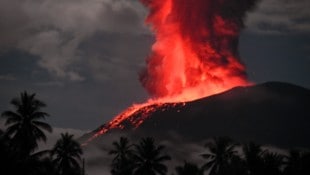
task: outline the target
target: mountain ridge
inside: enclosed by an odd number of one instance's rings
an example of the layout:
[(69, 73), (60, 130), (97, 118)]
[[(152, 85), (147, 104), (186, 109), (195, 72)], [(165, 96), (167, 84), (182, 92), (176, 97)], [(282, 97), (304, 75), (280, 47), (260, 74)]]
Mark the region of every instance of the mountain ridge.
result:
[(114, 129), (108, 132), (120, 132), (131, 133), (136, 136), (151, 136), (161, 138), (165, 138), (169, 137), (169, 133), (176, 133), (188, 140), (199, 141), (215, 136), (228, 136), (241, 141), (254, 141), (264, 144), (273, 144), (288, 147), (295, 146), (306, 147), (310, 147), (310, 108), (310, 90), (293, 84), (278, 82), (267, 82), (261, 84), (243, 87), (235, 87), (227, 91), (207, 97), (184, 103), (176, 104), (168, 104), (160, 106), (153, 111), (137, 129), (133, 129), (128, 120), (139, 117), (143, 115), (140, 110), (135, 113), (127, 120), (122, 123), (125, 127), (125, 130)]

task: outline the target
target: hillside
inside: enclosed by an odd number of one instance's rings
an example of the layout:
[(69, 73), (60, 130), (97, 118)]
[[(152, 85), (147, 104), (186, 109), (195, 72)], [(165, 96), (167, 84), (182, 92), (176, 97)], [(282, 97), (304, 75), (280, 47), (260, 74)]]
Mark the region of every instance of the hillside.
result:
[[(159, 107), (149, 115), (139, 128), (133, 129), (128, 121), (124, 121), (125, 128), (121, 132), (131, 133), (134, 137), (149, 136), (166, 139), (172, 136), (178, 135), (187, 140), (200, 141), (215, 136), (228, 136), (240, 141), (254, 141), (264, 144), (273, 144), (286, 147), (295, 146), (310, 147), (310, 90), (292, 84), (277, 82), (267, 82), (267, 83), (246, 87), (236, 87), (225, 92), (183, 104), (168, 104), (163, 107)], [(138, 111), (131, 116), (134, 118), (141, 117), (143, 114)], [(108, 132), (116, 132), (114, 129)]]

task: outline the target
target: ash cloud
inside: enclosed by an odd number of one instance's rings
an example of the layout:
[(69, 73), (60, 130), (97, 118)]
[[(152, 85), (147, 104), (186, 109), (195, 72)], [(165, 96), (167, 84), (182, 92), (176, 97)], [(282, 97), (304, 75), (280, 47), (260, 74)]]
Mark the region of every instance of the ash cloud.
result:
[(248, 26), (249, 31), (260, 34), (277, 35), (295, 35), (297, 34), (308, 35), (310, 31), (310, 12), (308, 8), (306, 8), (310, 6), (310, 1), (306, 0), (263, 0), (259, 4), (257, 9), (248, 15), (246, 22), (247, 27)]
[[(144, 43), (131, 47), (135, 37), (138, 37), (144, 34), (150, 36), (149, 31), (142, 25), (147, 11), (137, 0), (92, 0), (88, 1), (78, 0), (74, 1), (70, 0), (59, 1), (47, 0), (34, 0), (26, 1), (10, 0), (10, 1), (0, 1), (0, 53), (15, 48), (22, 50), (38, 56), (37, 65), (49, 72), (52, 77), (62, 80), (81, 81), (89, 78), (84, 69), (86, 64), (89, 72), (94, 79), (102, 81), (110, 77), (111, 72), (104, 71), (105, 67), (97, 66), (110, 63), (107, 57), (113, 59), (117, 57), (123, 60), (130, 59), (126, 55), (127, 51), (139, 50), (143, 44), (143, 49), (148, 51), (149, 45)], [(309, 6), (309, 1), (305, 0), (291, 1), (293, 0), (266, 0), (259, 2), (259, 8), (249, 14), (245, 24), (249, 31), (266, 34), (308, 33), (310, 28), (309, 22), (310, 16), (308, 9), (304, 7)], [(85, 47), (80, 46), (102, 33), (108, 35), (108, 37), (102, 38), (101, 45), (112, 42), (110, 40), (117, 40), (113, 34), (127, 34), (133, 36), (131, 39), (119, 40), (123, 45), (116, 45), (107, 46), (106, 50), (118, 48), (122, 49), (119, 55), (112, 55), (100, 52), (103, 48), (85, 50)], [(230, 9), (221, 11), (222, 15), (229, 17), (236, 21), (241, 25), (245, 16), (244, 9), (253, 10), (255, 1), (236, 0), (232, 1), (225, 1), (225, 8)], [(142, 54), (134, 55), (130, 57), (132, 65), (142, 63), (146, 52), (142, 52)], [(136, 74), (140, 67), (135, 69), (131, 74)], [(113, 63), (113, 67), (116, 68), (119, 66)], [(146, 40), (143, 37), (137, 40)], [(126, 45), (130, 47), (126, 50)], [(127, 66), (126, 62), (123, 66)]]
[[(37, 63), (40, 67), (48, 71), (53, 78), (75, 81), (82, 81), (86, 78), (82, 70), (85, 63), (90, 65), (97, 61), (95, 57), (93, 60), (94, 55), (88, 55), (85, 58), (84, 50), (80, 47), (84, 42), (98, 33), (112, 33), (132, 35), (139, 35), (147, 31), (142, 24), (145, 11), (138, 2), (125, 0), (92, 0), (88, 1), (78, 0), (74, 1), (70, 0), (61, 1), (49, 0), (36, 0), (24, 1), (13, 0), (9, 1), (0, 1), (0, 47), (2, 52), (12, 49), (17, 49), (22, 50), (34, 55), (39, 56)], [(114, 38), (106, 38), (105, 43)], [(98, 73), (97, 69), (92, 73)]]
[(221, 2), (221, 11), (220, 13), (223, 17), (231, 20), (241, 28), (245, 27), (244, 23), (247, 13), (255, 9), (257, 5), (260, 0), (225, 0)]
[[(84, 50), (81, 50), (80, 45), (99, 33), (129, 33), (133, 35), (138, 35), (142, 33), (150, 34), (143, 26), (143, 21), (146, 11), (138, 1), (132, 0), (94, 0), (86, 1), (78, 0), (74, 1), (68, 0), (63, 1), (43, 0), (36, 0), (24, 1), (10, 0), (10, 1), (0, 1), (0, 51), (4, 51), (14, 47), (39, 56), (38, 65), (46, 70), (53, 76), (57, 78), (68, 79), (74, 81), (81, 81), (86, 78), (82, 71), (81, 64), (89, 64), (89, 67), (96, 79), (105, 79), (107, 75), (103, 72), (101, 67), (93, 66), (98, 63), (98, 58), (100, 64), (105, 64), (106, 60), (100, 57), (98, 51), (92, 55), (85, 58)], [(248, 30), (253, 32), (267, 34), (309, 33), (310, 25), (309, 21), (310, 17), (310, 12), (306, 7), (310, 5), (308, 0), (264, 0), (259, 2), (258, 9), (248, 14), (245, 25), (248, 26)], [(226, 1), (221, 14), (230, 18), (242, 25), (245, 14), (245, 10), (252, 10), (256, 1), (237, 0), (231, 1)], [(109, 43), (114, 37), (110, 37), (103, 42)], [(127, 40), (128, 45), (132, 44)], [(111, 55), (105, 55), (106, 58)], [(142, 62), (143, 58), (138, 61)]]
[[(235, 78), (241, 81), (237, 85), (246, 84), (246, 75), (245, 66), (239, 60), (238, 46), (239, 42), (239, 35), (244, 26), (244, 20), (248, 11), (253, 9), (258, 1), (256, 0), (224, 0), (220, 1), (208, 0), (198, 0), (194, 1), (180, 0), (173, 0), (169, 1), (161, 0), (141, 0), (147, 8), (148, 6), (150, 12), (146, 20), (155, 34), (156, 38), (151, 55), (147, 61), (147, 68), (141, 72), (140, 79), (142, 84), (152, 96), (156, 97), (171, 96), (184, 93), (184, 90), (189, 88), (198, 87), (203, 84), (204, 86), (218, 84), (218, 82), (230, 82), (226, 84), (234, 84), (230, 81)], [(197, 58), (199, 66), (193, 66), (189, 64), (192, 58)], [(219, 74), (216, 69), (223, 69), (225, 73)], [(177, 55), (174, 52), (180, 48), (185, 52), (179, 51)], [(204, 76), (206, 80), (199, 79), (200, 76)], [(181, 62), (179, 67), (177, 62)], [(171, 69), (171, 73), (166, 70)], [(178, 74), (182, 75), (180, 77), (176, 76)]]

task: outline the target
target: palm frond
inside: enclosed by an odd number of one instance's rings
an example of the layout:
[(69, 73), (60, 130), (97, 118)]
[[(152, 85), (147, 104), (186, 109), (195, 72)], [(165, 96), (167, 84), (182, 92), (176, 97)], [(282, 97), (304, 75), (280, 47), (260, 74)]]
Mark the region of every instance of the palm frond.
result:
[(48, 124), (44, 122), (38, 121), (33, 121), (32, 123), (38, 127), (43, 129), (51, 133), (52, 131), (52, 127)]
[(206, 159), (209, 159), (214, 157), (214, 155), (212, 154), (204, 153), (206, 154), (201, 154), (202, 157)]
[(21, 118), (21, 116), (19, 114), (12, 111), (5, 111), (0, 115), (4, 118), (9, 118), (13, 117), (14, 118)]
[(18, 98), (13, 98), (10, 103), (17, 109), (21, 108), (19, 107), (22, 106), (21, 100)]
[(33, 128), (33, 132), (36, 138), (36, 139), (41, 140), (43, 140), (45, 143), (47, 139), (46, 136), (43, 131), (38, 128), (39, 127), (34, 126)]
[(17, 134), (16, 133), (20, 127), (20, 125), (21, 124), (17, 123), (15, 124), (14, 124), (10, 126), (6, 129), (6, 133), (10, 136), (15, 135), (13, 134)]
[(51, 154), (51, 150), (44, 150), (37, 152), (31, 155), (32, 158), (37, 159), (38, 159), (45, 156), (49, 156)]
[(202, 169), (208, 170), (212, 168), (214, 164), (214, 162), (216, 161), (212, 160), (208, 162), (202, 166)]
[(49, 116), (49, 114), (45, 112), (37, 111), (32, 113), (32, 117), (31, 117), (33, 120), (44, 119)]
[(160, 157), (154, 160), (157, 162), (160, 162), (168, 160), (171, 160), (171, 157), (167, 155), (165, 155)]

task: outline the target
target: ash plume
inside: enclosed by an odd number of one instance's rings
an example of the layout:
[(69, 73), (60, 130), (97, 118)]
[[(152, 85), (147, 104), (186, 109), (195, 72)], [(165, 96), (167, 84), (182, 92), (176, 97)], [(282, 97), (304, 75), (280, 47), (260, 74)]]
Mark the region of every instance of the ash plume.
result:
[(176, 96), (188, 96), (188, 91), (192, 92), (196, 91), (195, 97), (205, 96), (219, 92), (238, 85), (243, 85), (247, 83), (246, 73), (244, 65), (240, 61), (238, 51), (238, 41), (240, 32), (244, 27), (244, 21), (247, 12), (253, 9), (258, 0), (154, 0), (142, 0), (145, 6), (149, 8), (150, 12), (146, 22), (151, 28), (155, 34), (156, 40), (152, 48), (152, 52), (147, 61), (147, 66), (140, 76), (140, 81), (150, 94), (156, 97)]

